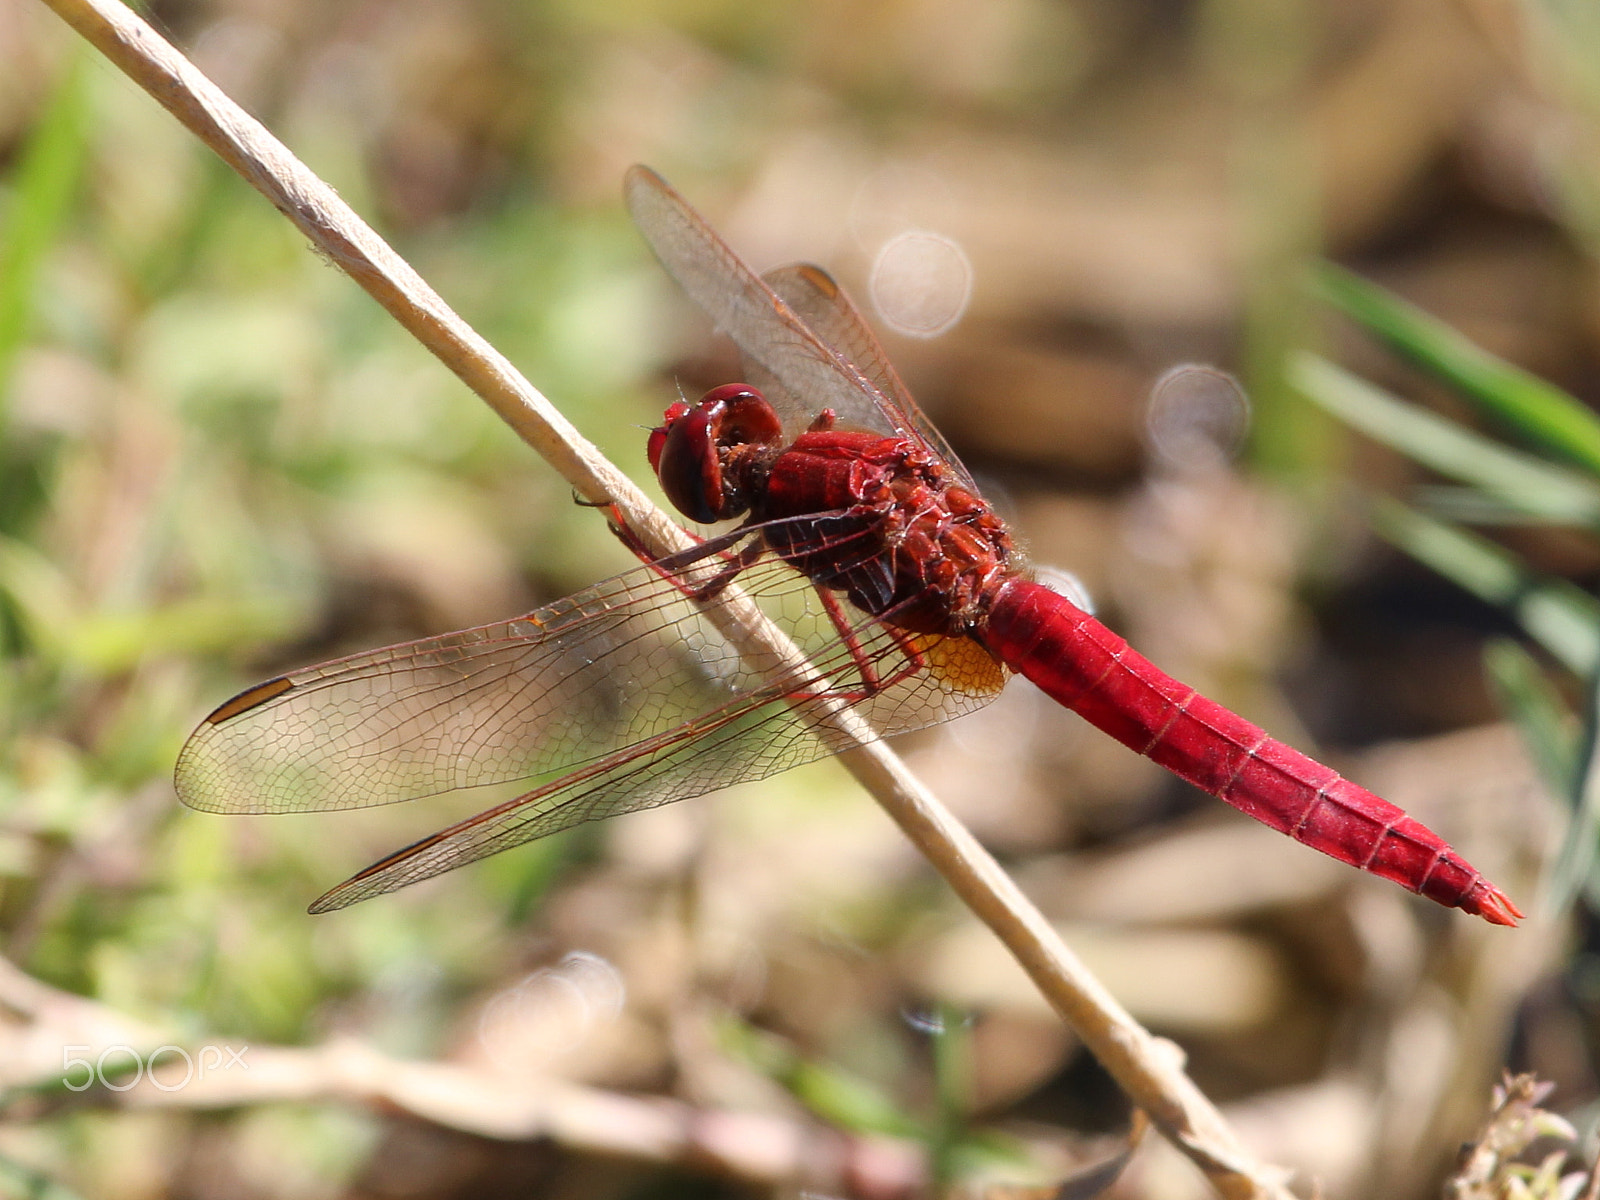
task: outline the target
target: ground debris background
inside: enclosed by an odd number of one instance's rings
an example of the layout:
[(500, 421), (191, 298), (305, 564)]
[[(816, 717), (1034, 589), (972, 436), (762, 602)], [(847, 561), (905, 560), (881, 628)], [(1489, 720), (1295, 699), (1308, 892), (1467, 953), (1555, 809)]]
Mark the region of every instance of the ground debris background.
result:
[[(41, 8), (16, 3), (0, 15), (0, 893), (0, 1191), (107, 1197), (910, 1195), (936, 1175), (1046, 1184), (1116, 1152), (1129, 1118), (1109, 1082), (877, 810), (830, 764), (563, 836), (333, 917), (306, 918), (305, 902), (365, 863), (472, 810), (470, 798), (305, 817), (224, 820), (177, 808), (170, 765), (193, 722), (238, 688), (304, 662), (520, 613), (630, 565), (597, 518), (294, 231)], [(1315, 304), (1303, 267), (1324, 253), (1420, 304), (1489, 350), (1592, 399), (1597, 375), (1595, 89), (1600, 36), (1558, 6), (1437, 0), (1196, 4), (958, 0), (799, 4), (221, 1), (156, 5), (163, 31), (328, 179), (601, 447), (644, 479), (643, 432), (671, 399), (733, 378), (734, 361), (673, 293), (621, 212), (620, 176), (632, 161), (661, 169), (758, 268), (815, 259), (865, 299), (883, 246), (920, 229), (958, 244), (971, 266), (970, 306), (943, 337), (884, 339), (911, 387), (1042, 564), (1072, 570), (1108, 620), (1160, 665), (1415, 812), (1529, 909), (1562, 819), (1483, 681), (1482, 644), (1512, 622), (1372, 537), (1361, 500), (1427, 482), (1417, 466), (1314, 415), (1286, 381), (1305, 347), (1457, 416), (1452, 399)], [(990, 708), (903, 746), (913, 766), (979, 832), (1135, 1016), (1174, 1041), (1256, 1154), (1330, 1197), (1435, 1195), (1507, 1063), (1556, 1084), (1542, 1103), (1588, 1133), (1596, 995), (1592, 920), (1493, 931), (1337, 866), (1205, 800), (1018, 683)], [(1250, 400), (1246, 431), (1177, 439), (1148, 402), (1165, 371), (1191, 361), (1235, 372)], [(1535, 569), (1592, 588), (1600, 559), (1587, 533), (1530, 524), (1498, 532)], [(1149, 1138), (1112, 1194), (1164, 1198), (1205, 1194), (1194, 1169)], [(215, 1068), (176, 1087), (172, 1068), (118, 1091), (160, 1045)], [(67, 1065), (117, 1047), (87, 1092)], [(204, 1051), (249, 1046), (247, 1070)]]

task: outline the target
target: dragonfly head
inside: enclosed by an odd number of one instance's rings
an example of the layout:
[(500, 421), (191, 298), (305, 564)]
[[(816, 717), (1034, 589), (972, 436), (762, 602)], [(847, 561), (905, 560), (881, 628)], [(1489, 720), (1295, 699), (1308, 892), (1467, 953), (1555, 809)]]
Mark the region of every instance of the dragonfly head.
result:
[(651, 431), (648, 449), (650, 462), (669, 500), (695, 522), (709, 523), (739, 516), (750, 507), (751, 467), (769, 460), (783, 441), (782, 425), (776, 413), (759, 391), (745, 384), (727, 384), (709, 391), (695, 406), (679, 401), (665, 411), (663, 424)]

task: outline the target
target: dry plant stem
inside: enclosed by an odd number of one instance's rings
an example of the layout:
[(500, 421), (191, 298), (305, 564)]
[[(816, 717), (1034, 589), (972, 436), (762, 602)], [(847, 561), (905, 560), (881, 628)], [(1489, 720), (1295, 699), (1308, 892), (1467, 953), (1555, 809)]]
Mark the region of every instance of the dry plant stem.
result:
[[(484, 400), (588, 501), (615, 505), (644, 546), (661, 555), (689, 545), (685, 533), (589, 444), (511, 364), (465, 324), (335, 193), (119, 0), (44, 0), (55, 11), (230, 164)], [(822, 718), (857, 734), (860, 748), (843, 757), (847, 765), (972, 910), (998, 935), (1041, 990), (1132, 1098), (1227, 1197), (1289, 1197), (1281, 1171), (1250, 1160), (1216, 1110), (1183, 1072), (1176, 1048), (1149, 1035), (1079, 963), (1040, 914), (969, 833), (919, 784), (889, 750), (860, 727), (853, 711), (842, 706)], [(739, 648), (765, 660), (792, 661), (796, 651), (752, 608), (740, 628), (728, 631)]]
[(690, 1168), (765, 1189), (801, 1185), (841, 1194), (854, 1191), (863, 1174), (874, 1180), (878, 1196), (916, 1196), (926, 1188), (918, 1145), (898, 1140), (862, 1138), (776, 1115), (700, 1108), (657, 1097), (633, 1096), (537, 1075), (491, 1073), (456, 1064), (411, 1062), (389, 1058), (363, 1043), (342, 1041), (308, 1048), (249, 1047), (249, 1070), (212, 1074), (180, 1089), (146, 1078), (114, 1101), (129, 1108), (235, 1108), (263, 1103), (376, 1102), (449, 1129), (498, 1140), (549, 1139), (579, 1152)]
[[(175, 1030), (138, 1023), (106, 1005), (43, 984), (0, 956), (0, 1093), (16, 1105), (5, 1117), (87, 1102), (134, 1108), (213, 1110), (281, 1103), (376, 1103), (450, 1129), (499, 1141), (545, 1138), (587, 1153), (688, 1167), (766, 1188), (802, 1185), (844, 1195), (863, 1176), (875, 1180), (879, 1197), (920, 1195), (925, 1190), (924, 1157), (918, 1144), (903, 1140), (853, 1135), (789, 1116), (697, 1108), (671, 1099), (616, 1093), (523, 1069), (527, 1064), (414, 1062), (391, 1057), (349, 1038), (309, 1047), (183, 1041)], [(97, 1051), (111, 1051), (114, 1064), (149, 1064), (137, 1078), (75, 1096), (60, 1085), (87, 1088)], [(76, 1056), (65, 1071), (61, 1047)]]
[[(769, 1190), (800, 1187), (831, 1194), (906, 1200), (927, 1195), (927, 1156), (918, 1140), (832, 1129), (804, 1116), (696, 1107), (670, 1098), (619, 1093), (540, 1073), (529, 1060), (419, 1062), (391, 1057), (362, 1042), (344, 1037), (311, 1047), (182, 1041), (175, 1031), (133, 1021), (109, 1006), (42, 984), (0, 956), (0, 1081), (0, 1115), (12, 1123), (88, 1103), (133, 1109), (228, 1110), (274, 1103), (375, 1105), (473, 1136), (504, 1141), (546, 1139), (584, 1153), (681, 1167)], [(1116, 1178), (1143, 1139), (1146, 1126), (1136, 1116), (1125, 1136), (1097, 1140), (1100, 1157), (1084, 1162), (1076, 1145), (1071, 1172), (1059, 1180), (1076, 1194)], [(96, 1051), (117, 1051), (115, 1062), (146, 1064), (136, 1078), (89, 1089)], [(62, 1082), (89, 1090), (81, 1096), (60, 1092)], [(62, 1046), (78, 1053), (63, 1072)]]

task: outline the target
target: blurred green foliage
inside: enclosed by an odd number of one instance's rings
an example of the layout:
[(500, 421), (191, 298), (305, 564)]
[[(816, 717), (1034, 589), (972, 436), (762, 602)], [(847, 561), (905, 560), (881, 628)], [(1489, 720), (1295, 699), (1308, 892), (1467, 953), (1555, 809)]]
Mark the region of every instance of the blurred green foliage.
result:
[[(194, 816), (171, 803), (170, 768), (188, 726), (223, 697), (282, 664), (517, 611), (627, 563), (627, 556), (511, 436), (356, 288), (310, 253), (291, 227), (129, 84), (72, 50), (0, 191), (0, 857), (8, 955), (38, 978), (149, 1022), (172, 1038), (310, 1043), (337, 1027), (341, 1002), (359, 1005), (365, 1035), (398, 1055), (438, 1051), (461, 995), (502, 972), (531, 909), (584, 839), (555, 839), (398, 905), (370, 905), (335, 923), (307, 919), (304, 902), (367, 860), (440, 824), (437, 812), (383, 814), (376, 822), (234, 821)], [(530, 195), (506, 198), (448, 238), (401, 234), (402, 246), (531, 375), (562, 397), (581, 427), (626, 462), (643, 457), (639, 430), (661, 402), (646, 376), (662, 349), (655, 318), (661, 286), (618, 207), (582, 212)], [(348, 1172), (357, 1158), (337, 1109), (262, 1118), (317, 1174)], [(84, 1115), (57, 1125), (61, 1149), (105, 1144), (116, 1118)], [(320, 141), (342, 181), (360, 193), (359, 157)], [(411, 578), (411, 556), (439, 556), (432, 589)]]
[(1485, 646), (1485, 668), (1509, 717), (1516, 723), (1551, 792), (1566, 799), (1574, 817), (1549, 882), (1545, 903), (1555, 912), (1566, 908), (1580, 892), (1589, 909), (1600, 905), (1600, 600), (1565, 581), (1545, 576), (1510, 551), (1470, 531), (1470, 526), (1550, 526), (1582, 530), (1589, 538), (1600, 536), (1600, 418), (1571, 395), (1494, 357), (1426, 313), (1331, 263), (1315, 276), (1319, 295), (1470, 403), (1500, 429), (1498, 438), (1401, 400), (1309, 353), (1298, 362), (1295, 380), (1305, 396), (1326, 411), (1452, 482), (1454, 487), (1420, 490), (1421, 512), (1389, 499), (1374, 507), (1374, 528), (1398, 546), (1469, 591), (1506, 609), (1528, 638), (1583, 684), (1576, 711), (1526, 651), (1510, 640), (1492, 640)]

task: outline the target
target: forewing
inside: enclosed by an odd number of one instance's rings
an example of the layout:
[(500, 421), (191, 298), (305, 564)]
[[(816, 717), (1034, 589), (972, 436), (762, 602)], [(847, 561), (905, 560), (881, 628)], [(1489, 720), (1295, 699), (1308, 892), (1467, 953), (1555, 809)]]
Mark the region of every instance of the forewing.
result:
[[(175, 771), (178, 794), (190, 807), (228, 813), (316, 811), (381, 804), (496, 783), (530, 780), (536, 793), (587, 794), (601, 777), (630, 778), (664, 753), (696, 763), (664, 793), (607, 792), (524, 836), (627, 808), (651, 806), (748, 777), (749, 748), (723, 742), (798, 683), (748, 663), (721, 632), (715, 610), (734, 594), (696, 602), (684, 590), (702, 585), (762, 534), (741, 530), (684, 554), (625, 573), (524, 617), (354, 656), (297, 671), (251, 689), (211, 713), (185, 745)], [(860, 671), (811, 582), (769, 554), (738, 572), (739, 586), (823, 665), (821, 691), (862, 691)], [(945, 720), (987, 697), (991, 684), (943, 667), (918, 671), (864, 701), (865, 714), (879, 734), (889, 734)], [(846, 605), (862, 655), (903, 661), (907, 639)], [(784, 748), (762, 757), (764, 775), (831, 749), (784, 724)], [(700, 738), (706, 720), (722, 734)]]
[[(694, 573), (715, 570), (719, 552), (737, 550), (751, 535), (735, 533), (653, 568), (641, 566), (522, 617), (373, 651), (306, 668), (257, 686), (221, 706), (193, 733), (177, 759), (178, 796), (191, 807), (216, 812), (292, 812), (364, 807), (538, 776), (618, 750), (713, 707), (756, 683), (724, 646), (706, 636), (700, 614), (677, 586), (692, 587)], [(808, 585), (775, 563), (747, 574), (775, 595)]]
[[(912, 397), (873, 331), (843, 289), (824, 269), (805, 263), (779, 267), (761, 277), (819, 339), (841, 352), (876, 389), (878, 402), (888, 423), (899, 433), (924, 442), (951, 467), (962, 485), (976, 494), (976, 485), (948, 443)], [(754, 378), (751, 384), (761, 386)]]
[(688, 295), (737, 344), (745, 357), (779, 383), (784, 394), (772, 397), (790, 437), (798, 436), (821, 409), (832, 408), (844, 424), (890, 434), (899, 432), (882, 405), (878, 388), (845, 356), (816, 335), (792, 308), (752, 271), (681, 196), (650, 169), (636, 165), (627, 172), (624, 191), (630, 213), (661, 263)]

